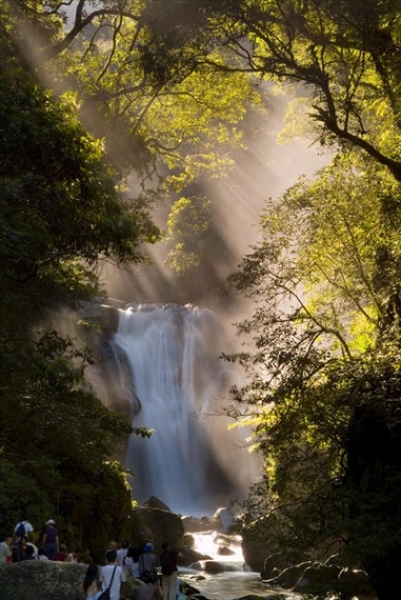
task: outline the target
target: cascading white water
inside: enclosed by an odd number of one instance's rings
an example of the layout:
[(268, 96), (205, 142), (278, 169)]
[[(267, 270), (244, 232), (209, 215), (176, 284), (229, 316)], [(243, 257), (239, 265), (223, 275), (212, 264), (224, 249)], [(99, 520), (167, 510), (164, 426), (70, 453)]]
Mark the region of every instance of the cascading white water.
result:
[[(241, 472), (241, 451), (227, 440), (227, 421), (221, 417), (207, 418), (207, 414), (215, 412), (228, 388), (230, 372), (226, 364), (220, 360), (221, 331), (215, 314), (209, 309), (192, 306), (142, 304), (119, 311), (119, 325), (112, 342), (118, 357), (123, 354), (129, 365), (134, 393), (131, 398), (133, 410), (133, 426), (142, 426), (156, 430), (150, 440), (134, 435), (130, 438), (127, 450), (126, 466), (134, 472), (133, 486), (134, 497), (141, 502), (154, 495), (167, 504), (175, 513), (195, 515), (208, 514), (237, 497), (242, 484), (248, 485), (250, 468), (245, 476)], [(249, 466), (253, 463), (248, 454)]]

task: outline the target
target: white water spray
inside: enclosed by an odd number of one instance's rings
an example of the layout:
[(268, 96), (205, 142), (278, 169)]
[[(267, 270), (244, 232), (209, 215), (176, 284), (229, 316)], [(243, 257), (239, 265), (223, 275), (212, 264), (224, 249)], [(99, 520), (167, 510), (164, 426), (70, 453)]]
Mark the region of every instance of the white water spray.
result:
[[(134, 435), (130, 437), (125, 465), (134, 472), (133, 483), (134, 497), (142, 502), (150, 496), (158, 497), (175, 513), (195, 515), (209, 514), (238, 496), (242, 487), (249, 485), (249, 473), (253, 471), (252, 458), (242, 449), (234, 448), (234, 439), (230, 442), (226, 431), (227, 420), (222, 417), (208, 418), (209, 413), (217, 411), (228, 388), (230, 372), (226, 364), (219, 359), (222, 334), (215, 314), (208, 309), (191, 306), (142, 304), (119, 311), (119, 326), (112, 342), (118, 357), (123, 352), (132, 376), (132, 389), (133, 425), (156, 430), (150, 440)], [(244, 459), (248, 464), (247, 475), (242, 476), (241, 465)]]

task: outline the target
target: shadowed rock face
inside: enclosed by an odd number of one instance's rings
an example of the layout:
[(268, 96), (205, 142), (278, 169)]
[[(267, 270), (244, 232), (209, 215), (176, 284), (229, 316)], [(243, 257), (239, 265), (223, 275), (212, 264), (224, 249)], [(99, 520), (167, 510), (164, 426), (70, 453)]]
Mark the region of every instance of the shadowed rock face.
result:
[(83, 600), (83, 593), (79, 590), (87, 568), (86, 564), (71, 564), (59, 562), (32, 560), (9, 564), (0, 565), (0, 600)]
[(172, 512), (155, 507), (164, 505), (156, 499), (151, 497), (147, 503), (136, 508), (132, 511), (131, 518), (131, 540), (135, 540), (136, 545), (142, 546), (145, 542), (153, 542), (155, 551), (157, 555), (161, 552), (161, 543), (166, 542), (173, 548), (177, 550), (181, 548), (184, 538), (184, 527), (180, 517)]

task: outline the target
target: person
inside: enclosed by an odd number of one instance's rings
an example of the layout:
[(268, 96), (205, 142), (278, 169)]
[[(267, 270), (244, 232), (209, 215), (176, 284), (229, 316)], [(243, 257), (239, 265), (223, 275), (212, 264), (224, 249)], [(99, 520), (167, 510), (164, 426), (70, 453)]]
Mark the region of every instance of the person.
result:
[(30, 522), (26, 519), (23, 519), (15, 525), (13, 535), (13, 562), (19, 561), (21, 557), (24, 552), (24, 548), (22, 548), (23, 539), (26, 545), (29, 536), (32, 536), (34, 529)]
[(176, 600), (177, 591), (177, 580), (178, 572), (177, 565), (178, 553), (170, 548), (168, 543), (166, 542), (162, 544), (162, 551), (159, 557), (159, 561), (161, 566), (162, 578), (162, 588), (164, 600)]
[(68, 554), (67, 547), (65, 544), (61, 543), (59, 547), (59, 551), (57, 552), (56, 553), (54, 561), (66, 561)]
[(42, 540), (42, 545), (45, 551), (45, 553), (50, 560), (55, 560), (55, 556), (59, 549), (59, 536), (54, 519), (49, 519), (51, 520), (46, 521), (44, 534)]
[(117, 553), (117, 564), (122, 567), (123, 567), (123, 561), (127, 554), (127, 553), (129, 546), (129, 541), (127, 540), (123, 540), (121, 547), (116, 551)]
[(38, 554), (37, 558), (40, 560), (49, 560), (49, 557), (47, 556), (43, 547), (39, 547), (41, 548), (38, 548)]
[(135, 578), (139, 578), (140, 576), (139, 564), (139, 560), (141, 553), (140, 548), (130, 547), (127, 552), (127, 554), (123, 561), (123, 565), (126, 576), (131, 576)]
[(143, 581), (147, 582), (150, 575), (157, 575), (159, 565), (157, 556), (153, 552), (153, 544), (149, 542), (143, 546), (143, 552), (140, 556), (139, 561), (139, 567), (140, 577)]
[(117, 555), (115, 550), (109, 550), (106, 555), (107, 564), (101, 568), (100, 575), (100, 579), (102, 586), (102, 591), (104, 591), (110, 587), (110, 600), (119, 600), (120, 596), (120, 592), (121, 582), (126, 581), (125, 575), (122, 567), (116, 564)]
[(14, 559), (15, 561), (19, 561), (21, 558), (25, 553), (26, 548), (27, 544), (27, 538), (26, 536), (22, 536), (19, 540), (16, 546), (16, 553)]
[(28, 541), (33, 535), (34, 529), (32, 525), (27, 518), (20, 520), (15, 526), (14, 531), (14, 542), (17, 546), (20, 542), (22, 537), (26, 537)]
[(113, 551), (117, 552), (118, 548), (118, 544), (116, 541), (112, 540), (109, 543), (107, 548), (105, 552), (105, 560), (107, 563), (107, 557), (106, 559), (107, 554), (107, 552), (112, 551)]
[(94, 561), (90, 553), (90, 550), (88, 549), (83, 549), (81, 553), (81, 555), (78, 561), (88, 565), (93, 564), (94, 564)]
[(36, 557), (34, 555), (35, 549), (33, 545), (31, 544), (26, 544), (26, 545), (20, 558), (19, 557), (19, 561), (34, 560), (36, 560)]
[(98, 565), (92, 564), (87, 567), (82, 586), (82, 591), (85, 596), (86, 600), (95, 600), (99, 596), (101, 592), (99, 589), (99, 570)]
[(164, 597), (160, 588), (158, 577), (155, 575), (150, 575), (146, 584), (141, 587), (139, 592), (139, 596), (138, 600), (159, 600)]
[(68, 553), (65, 559), (65, 562), (76, 563), (80, 561), (81, 555), (82, 553), (81, 548), (78, 548), (76, 549), (70, 553)]
[(4, 541), (0, 543), (0, 564), (2, 564), (7, 563), (12, 561), (12, 548), (13, 542), (12, 537), (8, 536), (10, 537), (6, 537)]

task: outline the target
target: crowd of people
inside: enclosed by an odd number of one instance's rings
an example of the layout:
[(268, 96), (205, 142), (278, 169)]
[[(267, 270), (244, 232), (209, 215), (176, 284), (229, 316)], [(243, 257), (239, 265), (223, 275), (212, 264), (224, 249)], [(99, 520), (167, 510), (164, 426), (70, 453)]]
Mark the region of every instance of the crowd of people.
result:
[[(37, 559), (42, 560), (47, 560), (71, 562), (77, 562), (83, 554), (79, 548), (68, 553), (67, 546), (59, 541), (59, 533), (54, 519), (50, 519), (45, 522), (41, 533), (39, 536), (39, 546), (33, 542), (34, 536), (34, 528), (28, 519), (23, 519), (15, 525), (12, 536), (6, 537), (4, 541), (0, 543), (0, 564), (5, 563)], [(85, 556), (83, 562), (91, 562), (90, 556)]]
[(158, 556), (154, 551), (153, 543), (147, 542), (141, 547), (132, 546), (127, 539), (120, 544), (111, 541), (105, 555), (105, 564), (101, 566), (96, 565), (88, 553), (84, 555), (79, 548), (69, 553), (66, 545), (59, 542), (59, 534), (54, 519), (49, 519), (44, 525), (39, 547), (32, 542), (34, 529), (28, 519), (23, 519), (15, 525), (13, 534), (0, 543), (0, 563), (16, 562), (30, 560), (45, 560), (71, 562), (86, 562), (88, 566), (82, 586), (82, 592), (87, 600), (96, 600), (108, 589), (110, 596), (110, 600), (119, 600), (121, 583), (132, 577), (143, 581), (144, 583), (140, 590), (139, 600), (176, 600), (180, 593), (180, 582), (177, 565), (178, 553), (170, 548), (167, 543), (162, 544), (162, 552)]
[(111, 543), (105, 557), (105, 565), (100, 568), (96, 565), (89, 565), (83, 584), (83, 591), (87, 600), (96, 600), (101, 597), (103, 592), (108, 589), (110, 594), (110, 600), (119, 600), (121, 583), (131, 576), (143, 581), (145, 585), (141, 587), (138, 600), (176, 600), (180, 592), (180, 581), (178, 577), (178, 569), (177, 565), (178, 553), (170, 549), (167, 543), (162, 544), (162, 552), (158, 557), (154, 551), (153, 544), (148, 541), (142, 548), (130, 546), (129, 541), (124, 541), (118, 549), (116, 542)]

